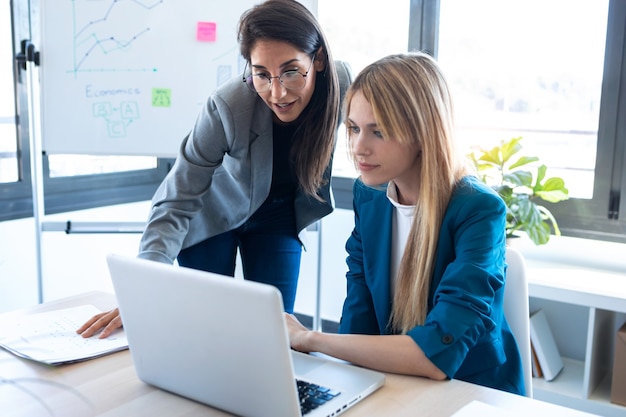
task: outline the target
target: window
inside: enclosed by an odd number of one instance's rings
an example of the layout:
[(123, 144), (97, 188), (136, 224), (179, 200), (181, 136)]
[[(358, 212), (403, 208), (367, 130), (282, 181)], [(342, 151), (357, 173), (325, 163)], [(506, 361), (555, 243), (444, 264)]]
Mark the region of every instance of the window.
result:
[[(329, 38), (335, 58), (347, 60), (357, 72), (363, 65), (383, 55), (407, 50), (423, 50), (435, 56), (445, 72), (453, 90), (460, 141), (468, 148), (477, 145), (487, 148), (498, 141), (521, 135), (525, 154), (539, 157), (548, 167), (548, 175), (564, 177), (571, 199), (550, 206), (564, 235), (622, 242), (626, 242), (625, 204), (620, 204), (620, 196), (626, 196), (626, 177), (624, 173), (626, 153), (626, 54), (624, 47), (626, 36), (626, 2), (622, 0), (509, 0), (414, 0), (378, 2), (340, 2), (350, 10), (340, 10), (338, 2), (319, 0), (319, 18)], [(334, 170), (335, 175), (350, 177), (355, 175), (345, 154), (345, 139), (340, 135), (335, 160), (342, 167)], [(350, 184), (334, 178), (335, 195), (350, 189)], [(336, 202), (339, 207), (351, 208), (351, 196), (341, 194)]]
[(460, 140), (467, 145), (479, 145), (488, 148), (505, 139), (521, 136), (525, 155), (537, 156), (549, 167), (548, 174), (564, 178), (571, 197), (588, 199), (593, 197), (593, 189), (608, 8), (608, 1), (532, 0), (503, 2), (496, 0), (446, 0), (441, 3), (439, 36), (438, 59), (453, 89)]
[(363, 68), (371, 62), (388, 54), (406, 52), (408, 47), (409, 19), (409, 0), (389, 0), (382, 2), (378, 0), (318, 0), (318, 18), (328, 39), (334, 58), (348, 62), (351, 66), (355, 75)]
[(446, 0), (440, 2), (438, 34), (438, 42), (433, 49), (452, 86), (461, 142), (467, 145), (481, 145), (486, 148), (498, 141), (521, 135), (525, 154), (539, 157), (548, 167), (548, 175), (564, 177), (571, 199), (550, 207), (565, 235), (620, 241), (626, 241), (626, 225), (620, 215), (619, 200), (625, 185), (622, 178), (624, 156), (624, 92), (616, 87), (624, 84), (625, 74), (623, 45), (626, 19), (625, 3), (620, 0), (553, 0), (549, 1), (531, 0), (502, 2), (497, 0)]
[[(377, 0), (318, 0), (318, 19), (327, 37), (334, 59), (348, 62), (355, 77), (367, 64), (377, 59), (393, 53), (399, 53), (408, 51), (409, 25), (409, 8), (410, 4), (408, 0), (388, 0), (384, 2)], [(357, 174), (353, 164), (348, 155), (346, 136), (344, 128), (340, 126), (333, 165), (333, 189), (337, 208), (352, 209), (352, 183)]]

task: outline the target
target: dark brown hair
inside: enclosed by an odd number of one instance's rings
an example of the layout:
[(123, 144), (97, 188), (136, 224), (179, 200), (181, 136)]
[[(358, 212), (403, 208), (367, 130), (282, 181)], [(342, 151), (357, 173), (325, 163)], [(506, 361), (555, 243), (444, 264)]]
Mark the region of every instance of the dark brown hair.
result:
[(319, 24), (314, 16), (304, 5), (294, 0), (268, 0), (244, 12), (240, 20), (238, 31), (238, 40), (241, 54), (249, 64), (252, 49), (258, 40), (270, 40), (287, 42), (299, 50), (311, 56), (315, 55), (315, 60), (323, 60), (325, 69), (317, 73), (315, 89), (310, 102), (299, 119), (301, 124), (298, 128), (291, 153), (301, 189), (309, 195), (319, 199), (318, 190), (323, 184), (323, 176), (332, 158), (339, 115), (339, 89), (337, 73), (327, 41)]

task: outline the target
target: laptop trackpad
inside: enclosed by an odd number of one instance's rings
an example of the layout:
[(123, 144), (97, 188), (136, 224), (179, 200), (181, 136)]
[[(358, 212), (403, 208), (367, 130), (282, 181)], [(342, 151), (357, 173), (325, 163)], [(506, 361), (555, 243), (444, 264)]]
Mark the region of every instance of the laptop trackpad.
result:
[(304, 375), (324, 365), (328, 365), (328, 362), (336, 362), (344, 364), (348, 364), (348, 362), (317, 352), (313, 352), (308, 354), (291, 350), (294, 367), (294, 371), (296, 375)]
[(304, 375), (324, 365), (324, 361), (318, 360), (319, 358), (314, 357), (310, 355), (299, 353), (301, 352), (292, 352), (292, 355), (295, 375)]

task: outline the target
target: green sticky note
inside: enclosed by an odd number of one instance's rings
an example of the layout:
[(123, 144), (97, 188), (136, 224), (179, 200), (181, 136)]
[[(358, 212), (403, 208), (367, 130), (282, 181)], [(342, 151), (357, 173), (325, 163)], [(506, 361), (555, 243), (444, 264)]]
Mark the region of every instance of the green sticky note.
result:
[(171, 89), (167, 88), (152, 88), (152, 107), (171, 107)]

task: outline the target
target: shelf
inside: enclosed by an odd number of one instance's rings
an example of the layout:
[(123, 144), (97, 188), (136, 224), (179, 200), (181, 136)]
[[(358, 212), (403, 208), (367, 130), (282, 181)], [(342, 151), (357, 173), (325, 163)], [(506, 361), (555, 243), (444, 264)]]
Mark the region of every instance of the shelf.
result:
[[(599, 401), (607, 403), (610, 402), (611, 378), (611, 374), (608, 374), (603, 380), (600, 384), (589, 397), (590, 400)], [(624, 412), (626, 413), (626, 409)]]
[(533, 378), (533, 394), (534, 398), (606, 417), (626, 417), (626, 406), (610, 403), (611, 373), (613, 366), (613, 346), (615, 342), (615, 332), (626, 317), (626, 263), (623, 252), (626, 245), (563, 237), (551, 237), (549, 244), (539, 248), (527, 240), (525, 244), (519, 247), (527, 262), (528, 289), (530, 306), (534, 309), (544, 309), (564, 363), (564, 370), (551, 382), (538, 378)]
[(529, 288), (529, 296), (591, 307), (600, 308), (622, 313), (626, 313), (626, 286), (621, 285), (626, 278), (624, 273), (602, 271), (587, 268), (564, 266), (560, 264), (552, 264), (543, 262), (527, 261), (527, 272)]
[(626, 408), (615, 404), (610, 403), (610, 374), (589, 398), (584, 398), (583, 391), (584, 362), (563, 358), (564, 368), (558, 376), (553, 380), (549, 382), (542, 378), (533, 378), (533, 395), (534, 399), (557, 404), (606, 417), (624, 417), (626, 414)]
[(583, 390), (584, 362), (567, 358), (563, 358), (564, 368), (554, 380), (548, 381), (542, 378), (533, 378), (533, 393), (536, 398), (550, 396), (556, 394), (560, 396), (564, 396), (576, 398), (582, 398)]
[(609, 373), (603, 380), (593, 393), (587, 399), (595, 405), (594, 409), (597, 409), (596, 413), (601, 415), (621, 417), (626, 416), (626, 407), (621, 405), (612, 403), (610, 402), (611, 380), (611, 374)]

